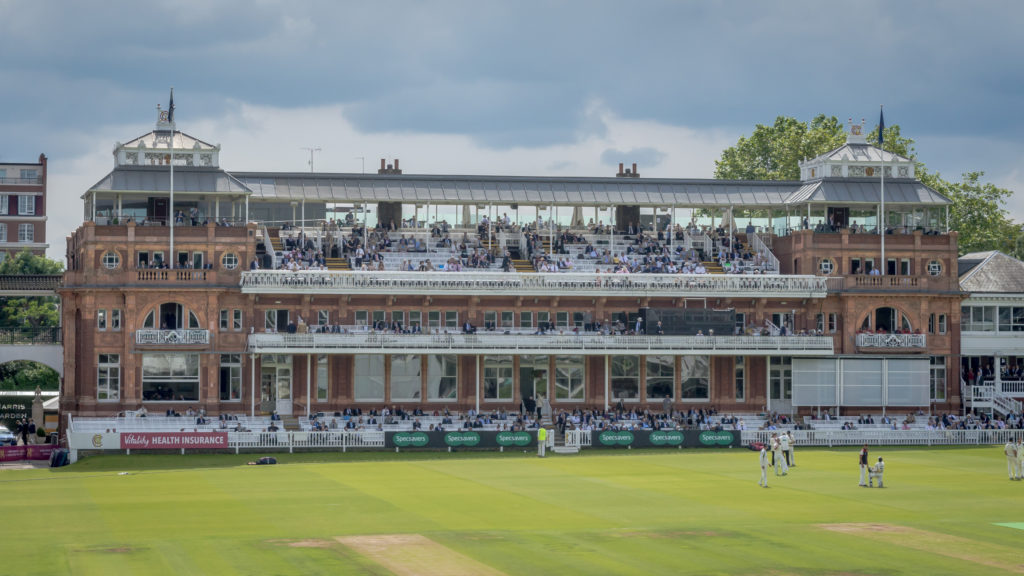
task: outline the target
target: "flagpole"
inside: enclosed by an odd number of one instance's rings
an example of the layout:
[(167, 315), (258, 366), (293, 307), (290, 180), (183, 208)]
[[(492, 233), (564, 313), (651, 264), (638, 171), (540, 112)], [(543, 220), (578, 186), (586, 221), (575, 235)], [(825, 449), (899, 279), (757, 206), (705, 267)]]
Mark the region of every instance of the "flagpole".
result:
[(878, 142), (881, 150), (881, 188), (880, 192), (881, 200), (881, 214), (882, 224), (880, 228), (881, 238), (881, 275), (885, 275), (887, 271), (887, 264), (885, 252), (885, 241), (887, 229), (886, 222), (884, 177), (886, 164), (884, 156), (884, 138), (883, 134), (884, 128), (884, 117), (881, 105), (880, 108), (880, 117)]
[(175, 124), (173, 118), (174, 111), (173, 96), (173, 88), (171, 88), (171, 93), (168, 114), (168, 118), (170, 126), (170, 174), (169, 197), (169, 220), (170, 226), (169, 237), (170, 241), (169, 266), (172, 270), (175, 266), (176, 260), (174, 249), (174, 228), (176, 216), (174, 210), (174, 165), (173, 156), (174, 152), (173, 143), (175, 131)]

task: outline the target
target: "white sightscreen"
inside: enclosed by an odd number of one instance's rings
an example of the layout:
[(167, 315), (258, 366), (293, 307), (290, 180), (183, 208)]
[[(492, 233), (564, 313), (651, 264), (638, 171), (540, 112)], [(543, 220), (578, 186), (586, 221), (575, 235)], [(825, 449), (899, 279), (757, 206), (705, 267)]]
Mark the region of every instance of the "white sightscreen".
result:
[(837, 396), (836, 373), (839, 360), (835, 358), (792, 358), (792, 406), (832, 406), (837, 405)]
[(930, 392), (929, 387), (930, 365), (928, 357), (922, 358), (899, 358), (887, 359), (887, 406), (922, 406), (929, 404)]
[(856, 358), (842, 358), (840, 362), (842, 373), (842, 385), (841, 406), (883, 406), (883, 372), (884, 366), (883, 359), (873, 358), (862, 359)]

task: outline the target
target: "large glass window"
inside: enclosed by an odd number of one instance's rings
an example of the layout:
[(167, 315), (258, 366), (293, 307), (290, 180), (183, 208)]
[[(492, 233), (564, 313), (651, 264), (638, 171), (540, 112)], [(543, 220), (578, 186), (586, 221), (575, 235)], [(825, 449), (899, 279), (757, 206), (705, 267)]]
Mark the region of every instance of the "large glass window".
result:
[(150, 353), (142, 355), (142, 386), (143, 400), (152, 401), (199, 401), (200, 368), (199, 355), (192, 353)]
[(240, 309), (232, 309), (233, 317), (233, 322), (232, 326), (233, 330), (237, 331), (241, 331), (243, 329), (242, 310)]
[(520, 369), (520, 399), (524, 400), (530, 397), (536, 398), (549, 398), (549, 380), (550, 372), (548, 356), (539, 356), (525, 355), (520, 357), (519, 365)]
[(529, 328), (533, 327), (533, 313), (528, 311), (520, 312), (520, 328)]
[(745, 357), (741, 356), (737, 356), (734, 360), (734, 377), (735, 395), (736, 401), (745, 401)]
[(452, 400), (457, 400), (457, 386), (458, 368), (456, 355), (442, 355), (436, 354), (428, 357), (427, 399), (431, 401)]
[(555, 400), (584, 400), (585, 359), (581, 356), (556, 356), (555, 367)]
[(241, 354), (221, 354), (220, 361), (219, 396), (221, 401), (239, 401), (241, 398), (242, 374)]
[(674, 356), (646, 356), (646, 392), (648, 402), (665, 398), (674, 399), (675, 361)]
[(681, 356), (681, 396), (683, 400), (709, 400), (710, 365), (708, 356)]
[(7, 225), (6, 223), (0, 223), (0, 242), (8, 242)]
[[(5, 194), (0, 194), (0, 215), (8, 215), (9, 207), (9, 195)], [(0, 179), (2, 179), (2, 176), (0, 176)]]
[(230, 323), (229, 310), (225, 309), (221, 309), (219, 315), (219, 328), (221, 331), (225, 331), (229, 329)]
[(459, 328), (458, 311), (445, 311), (445, 328)]
[(100, 331), (105, 331), (107, 328), (107, 311), (103, 309), (99, 309), (97, 312), (97, 329)]
[(994, 332), (996, 329), (996, 306), (964, 306), (961, 310), (962, 321), (963, 325), (963, 331), (974, 332)]
[(639, 401), (639, 357), (631, 355), (610, 356), (611, 374), (610, 384), (613, 399)]
[(120, 375), (119, 354), (98, 354), (97, 382), (97, 400), (102, 401), (117, 401), (120, 397)]
[(421, 399), (422, 381), (421, 360), (419, 355), (401, 354), (391, 355), (391, 367), (390, 388), (392, 401), (417, 401)]
[(483, 399), (491, 400), (511, 401), (513, 392), (513, 361), (512, 356), (485, 356), (483, 374)]
[(504, 329), (509, 329), (513, 328), (514, 320), (514, 312), (510, 311), (502, 311), (501, 314), (501, 322), (500, 327)]
[(791, 357), (787, 357), (771, 356), (769, 364), (769, 376), (770, 398), (780, 400), (790, 400), (792, 396), (792, 362)]
[(34, 225), (30, 223), (19, 224), (19, 242), (24, 243), (29, 243), (34, 242)]
[(421, 327), (421, 311), (409, 311), (409, 328)]
[(941, 356), (930, 356), (930, 397), (932, 401), (942, 402), (946, 400), (946, 366), (945, 357)]
[(440, 311), (428, 311), (428, 328), (435, 329), (440, 327)]
[(329, 380), (328, 359), (328, 355), (318, 355), (316, 368), (317, 398), (317, 402), (327, 402), (329, 394)]
[(380, 402), (385, 401), (385, 368), (383, 355), (354, 355), (354, 373), (355, 377), (354, 388), (354, 397), (356, 401), (363, 402), (375, 401)]
[(19, 215), (30, 216), (35, 214), (35, 197), (22, 195), (18, 197), (18, 211)]
[(1024, 331), (1024, 307), (1020, 307), (1000, 306), (998, 310), (999, 326), (999, 331), (1004, 332), (1017, 332)]

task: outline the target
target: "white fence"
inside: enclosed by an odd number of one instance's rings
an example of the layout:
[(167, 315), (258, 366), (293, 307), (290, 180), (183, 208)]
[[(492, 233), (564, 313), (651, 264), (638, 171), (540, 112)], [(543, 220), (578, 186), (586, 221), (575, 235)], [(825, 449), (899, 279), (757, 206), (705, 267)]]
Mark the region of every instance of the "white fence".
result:
[[(981, 445), (1004, 444), (1008, 441), (1024, 436), (1024, 430), (829, 430), (825, 431), (811, 430), (798, 430), (792, 432), (797, 446), (816, 446), (821, 447), (874, 445), (891, 446), (897, 445), (916, 446), (955, 445)], [(567, 430), (565, 434), (566, 446), (579, 448), (592, 446), (592, 430)], [(747, 445), (753, 442), (769, 443), (772, 431), (742, 431), (742, 444)]]
[(276, 432), (228, 432), (228, 446), (237, 452), (241, 449), (268, 449), (287, 450), (292, 453), (295, 448), (304, 449), (339, 449), (343, 452), (350, 448), (376, 448), (383, 449), (385, 445), (385, 436), (383, 431), (345, 431), (299, 432), (280, 431)]

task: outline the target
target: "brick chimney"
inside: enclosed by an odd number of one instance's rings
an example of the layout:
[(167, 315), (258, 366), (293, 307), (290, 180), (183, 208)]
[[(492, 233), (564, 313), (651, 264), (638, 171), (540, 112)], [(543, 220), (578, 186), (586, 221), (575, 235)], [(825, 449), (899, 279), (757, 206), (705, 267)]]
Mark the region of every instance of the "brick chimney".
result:
[(632, 164), (632, 170), (626, 169), (624, 171), (624, 163), (619, 162), (619, 170), (615, 177), (622, 177), (635, 178), (639, 177), (637, 170), (637, 164), (635, 163)]
[(381, 167), (378, 171), (378, 174), (403, 174), (399, 167), (399, 160), (395, 159), (393, 164), (387, 164), (385, 159), (381, 159)]

